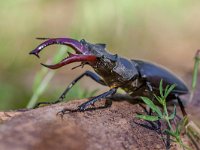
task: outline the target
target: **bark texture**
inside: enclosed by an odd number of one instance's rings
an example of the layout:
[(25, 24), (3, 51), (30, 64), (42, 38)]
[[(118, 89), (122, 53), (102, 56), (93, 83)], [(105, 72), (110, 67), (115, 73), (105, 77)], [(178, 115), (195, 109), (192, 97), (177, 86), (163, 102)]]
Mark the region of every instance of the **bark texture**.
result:
[[(72, 102), (58, 104), (39, 108), (22, 112), (6, 112), (0, 114), (1, 119), (0, 132), (0, 149), (5, 150), (42, 150), (46, 149), (51, 150), (51, 149), (64, 150), (114, 150), (112, 149), (119, 150), (130, 149), (134, 150), (159, 149), (166, 149), (161, 136), (156, 132), (137, 124), (140, 123), (148, 125), (149, 123), (135, 118), (136, 113), (143, 113), (144, 109), (138, 104), (132, 104), (127, 101), (114, 101), (111, 107), (103, 109), (99, 109), (82, 112), (67, 113), (62, 118), (56, 115), (58, 111), (62, 110), (64, 108), (75, 108), (80, 104), (87, 100), (77, 100)], [(104, 101), (98, 103), (99, 106), (104, 104)]]

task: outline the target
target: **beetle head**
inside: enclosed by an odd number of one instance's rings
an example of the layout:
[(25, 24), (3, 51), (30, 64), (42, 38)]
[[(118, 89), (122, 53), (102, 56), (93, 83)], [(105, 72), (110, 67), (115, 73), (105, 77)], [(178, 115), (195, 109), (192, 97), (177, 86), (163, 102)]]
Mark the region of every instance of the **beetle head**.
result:
[(50, 45), (57, 44), (66, 45), (72, 48), (76, 52), (75, 54), (69, 53), (68, 52), (69, 56), (65, 58), (57, 64), (51, 65), (41, 64), (44, 66), (52, 69), (56, 69), (68, 64), (75, 62), (80, 62), (84, 64), (85, 63), (92, 64), (96, 62), (99, 58), (106, 57), (112, 59), (113, 59), (112, 56), (114, 56), (105, 51), (106, 44), (91, 44), (87, 42), (84, 40), (79, 41), (69, 38), (38, 38), (41, 40), (46, 40), (38, 46), (32, 51), (28, 54), (31, 54), (36, 55), (39, 59), (39, 54), (41, 50)]
[(108, 59), (112, 61), (116, 61), (116, 55), (113, 55), (107, 52), (106, 49), (106, 44), (99, 43), (97, 44), (92, 44), (87, 42), (83, 39), (80, 41), (83, 46), (85, 47), (86, 51), (85, 53), (87, 54), (88, 53), (90, 55), (96, 56), (98, 59)]

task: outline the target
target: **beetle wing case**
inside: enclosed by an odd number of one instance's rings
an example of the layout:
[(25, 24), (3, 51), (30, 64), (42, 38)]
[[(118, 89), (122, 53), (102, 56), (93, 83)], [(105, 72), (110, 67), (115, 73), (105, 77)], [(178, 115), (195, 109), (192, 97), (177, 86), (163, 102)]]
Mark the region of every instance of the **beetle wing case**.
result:
[(184, 82), (171, 72), (169, 71), (165, 68), (158, 65), (152, 64), (154, 63), (147, 62), (140, 60), (132, 60), (132, 61), (137, 63), (137, 67), (140, 74), (142, 78), (143, 78), (147, 81), (151, 83), (151, 86), (155, 89), (159, 89), (160, 80), (162, 79), (163, 80), (163, 84), (164, 88), (168, 85), (176, 84), (175, 90), (171, 91), (180, 94), (187, 94), (189, 91), (187, 87)]
[(115, 62), (117, 63), (115, 67), (114, 66), (113, 71), (120, 75), (120, 76), (124, 78), (124, 80), (130, 80), (130, 79), (138, 77), (139, 73), (138, 75), (138, 71), (135, 66), (136, 66), (136, 63), (134, 62), (121, 57), (118, 57), (118, 60)]

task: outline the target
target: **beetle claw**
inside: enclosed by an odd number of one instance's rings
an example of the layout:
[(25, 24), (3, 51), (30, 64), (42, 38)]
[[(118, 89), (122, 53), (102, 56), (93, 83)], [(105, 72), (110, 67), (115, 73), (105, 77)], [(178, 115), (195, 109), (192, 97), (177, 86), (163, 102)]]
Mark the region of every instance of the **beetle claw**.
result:
[(36, 57), (40, 58), (39, 54), (34, 52), (35, 51), (32, 51), (28, 54), (33, 55), (37, 56)]
[(63, 60), (56, 64), (52, 65), (47, 65), (42, 63), (40, 64), (48, 68), (52, 69), (56, 69), (68, 64), (75, 62), (82, 62), (89, 61), (93, 62), (91, 61), (96, 61), (96, 56), (90, 55), (84, 56), (86, 55), (78, 55), (72, 54), (68, 57), (63, 59)]
[(38, 46), (32, 51), (28, 54), (33, 54), (37, 56), (38, 58), (38, 54), (39, 54), (41, 50), (50, 45), (56, 44), (65, 45), (66, 45), (72, 48), (78, 53), (83, 53), (84, 51), (82, 45), (79, 41), (73, 39), (67, 38), (36, 38), (39, 40), (47, 40), (45, 41)]
[(40, 63), (41, 65), (45, 67), (50, 68), (50, 65), (45, 65), (47, 64)]
[(41, 63), (40, 62), (41, 65), (47, 68), (52, 69), (56, 69), (60, 66), (56, 65), (49, 65)]

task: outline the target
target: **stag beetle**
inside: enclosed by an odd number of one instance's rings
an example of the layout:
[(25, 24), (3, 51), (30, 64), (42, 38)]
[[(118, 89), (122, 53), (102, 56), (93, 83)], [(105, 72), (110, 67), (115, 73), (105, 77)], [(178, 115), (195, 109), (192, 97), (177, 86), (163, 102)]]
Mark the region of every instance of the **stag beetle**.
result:
[(189, 91), (186, 85), (177, 77), (169, 71), (164, 68), (152, 63), (141, 60), (136, 60), (134, 59), (130, 60), (120, 56), (111, 54), (112, 53), (107, 52), (105, 44), (92, 44), (87, 42), (83, 39), (79, 41), (69, 38), (40, 38), (40, 40), (46, 40), (29, 53), (35, 55), (39, 58), (39, 54), (41, 50), (48, 46), (53, 44), (57, 44), (66, 45), (72, 48), (76, 52), (73, 54), (68, 52), (69, 56), (58, 63), (53, 65), (41, 64), (44, 66), (51, 69), (56, 69), (68, 64), (75, 62), (81, 62), (81, 66), (89, 65), (93, 68), (96, 73), (90, 71), (86, 71), (71, 82), (56, 102), (42, 102), (37, 104), (36, 107), (37, 107), (41, 104), (49, 104), (61, 102), (65, 97), (65, 96), (75, 83), (85, 76), (89, 77), (98, 83), (105, 86), (109, 86), (110, 90), (102, 94), (97, 96), (82, 104), (76, 109), (79, 111), (84, 111), (88, 106), (93, 104), (99, 100), (115, 94), (118, 88), (121, 88), (131, 96), (135, 95), (139, 91), (143, 90), (149, 93), (159, 93), (159, 84), (162, 79), (164, 88), (168, 85), (177, 84), (173, 91), (169, 95), (170, 99), (177, 99), (182, 111), (183, 115), (186, 115), (183, 105), (179, 97), (180, 95), (187, 94)]

